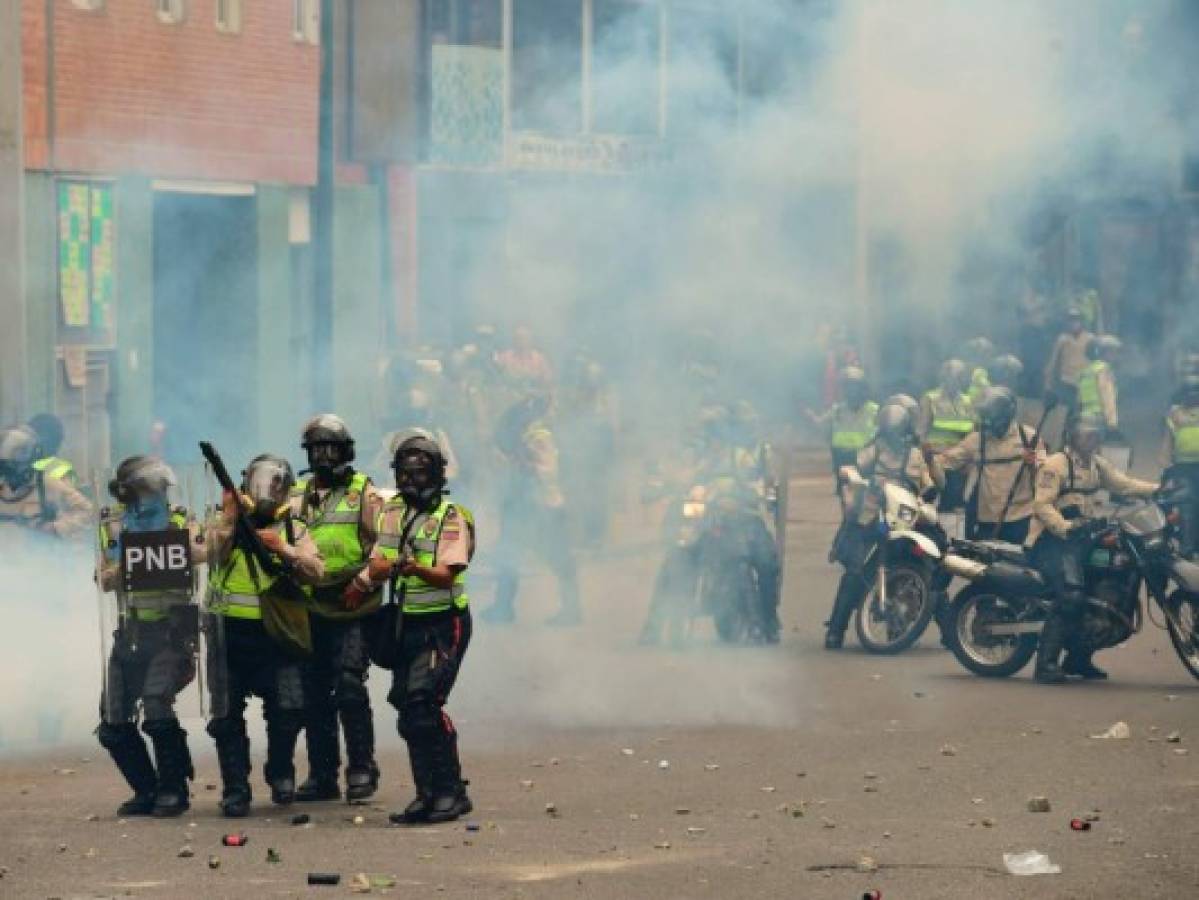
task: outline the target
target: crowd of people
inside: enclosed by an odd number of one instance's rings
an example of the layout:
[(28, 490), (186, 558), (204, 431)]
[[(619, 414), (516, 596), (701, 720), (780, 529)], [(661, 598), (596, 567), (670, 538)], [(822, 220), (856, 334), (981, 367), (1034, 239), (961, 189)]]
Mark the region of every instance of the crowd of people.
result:
[[(879, 539), (875, 523), (877, 496), (860, 488), (866, 479), (901, 484), (919, 495), (935, 495), (942, 513), (962, 512), (965, 538), (996, 540), (1022, 547), (1053, 590), (1053, 609), (1040, 636), (1035, 676), (1041, 682), (1059, 683), (1069, 674), (1093, 680), (1107, 677), (1093, 662), (1094, 649), (1078, 638), (1078, 625), (1086, 600), (1083, 573), (1089, 523), (1098, 511), (1098, 491), (1124, 497), (1151, 496), (1160, 485), (1130, 476), (1116, 460), (1127, 460), (1127, 439), (1120, 431), (1116, 369), (1122, 345), (1117, 336), (1088, 332), (1083, 308), (1070, 306), (1065, 327), (1050, 350), (1038, 383), (1042, 413), (1037, 428), (1021, 421), (1020, 385), (1028, 383), (1023, 362), (1009, 353), (998, 353), (986, 337), (966, 341), (964, 358), (950, 358), (941, 366), (939, 382), (918, 398), (896, 393), (879, 404), (871, 400), (865, 371), (854, 365), (840, 370), (840, 399), (822, 413), (808, 416), (827, 431), (837, 492), (846, 516), (834, 542), (834, 556), (845, 568), (827, 624), (826, 648), (841, 649), (850, 618), (874, 583), (870, 551)], [(1184, 518), (1183, 553), (1195, 553), (1195, 503), (1199, 496), (1199, 356), (1186, 356), (1177, 370), (1174, 402), (1167, 412), (1161, 463), (1169, 480), (1187, 485), (1191, 512)], [(1050, 412), (1060, 406), (1065, 410), (1059, 451), (1051, 452), (1045, 425)], [(933, 582), (935, 611), (939, 624), (946, 610), (948, 577)]]
[[(549, 625), (576, 626), (583, 620), (575, 549), (604, 542), (610, 529), (614, 448), (619, 435), (612, 391), (599, 362), (581, 353), (569, 359), (561, 376), (522, 326), (501, 350), (490, 328), (441, 358), (417, 352), (393, 359), (378, 418), (386, 438), (363, 472), (351, 430), (336, 414), (317, 415), (304, 425), (299, 443), (308, 467), (298, 475), (282, 455), (257, 454), (213, 509), (180, 507), (174, 470), (156, 454), (123, 459), (106, 486), (109, 500), (90, 492), (61, 453), (63, 425), (48, 413), (0, 430), (0, 522), (59, 538), (96, 534), (97, 580), (116, 610), (97, 735), (133, 791), (121, 815), (177, 816), (189, 807), (190, 749), (174, 708), (204, 652), (212, 736), (223, 780), (221, 811), (230, 818), (248, 815), (252, 801), (247, 699), (262, 697), (267, 739), (264, 773), (274, 804), (372, 797), (379, 787), (373, 712), (366, 683), (372, 664), (389, 669), (398, 731), (408, 747), (415, 798), (392, 819), (409, 824), (447, 822), (471, 811), (452, 721), (444, 709), (472, 635), (467, 576), (476, 547), (475, 496), (500, 519), (493, 559), (495, 599), (482, 618), (497, 625), (515, 621), (522, 562), (537, 557), (557, 578), (559, 606)], [(1023, 420), (1019, 387), (1029, 382), (1022, 360), (979, 337), (941, 366), (939, 381), (918, 397), (900, 393), (874, 401), (865, 370), (848, 356), (826, 389), (831, 404), (808, 418), (826, 433), (843, 517), (832, 554), (844, 569), (827, 624), (825, 647), (840, 649), (850, 617), (873, 585), (868, 559), (878, 498), (850, 485), (892, 481), (936, 498), (942, 512), (962, 511), (966, 535), (1022, 545), (1054, 591), (1053, 611), (1040, 638), (1035, 677), (1044, 682), (1106, 677), (1074, 630), (1085, 595), (1080, 576), (1085, 531), (1101, 489), (1127, 496), (1151, 494), (1158, 484), (1134, 478), (1103, 456), (1104, 443), (1121, 439), (1117, 388), (1118, 338), (1088, 332), (1081, 309), (1072, 309), (1039, 377), (1044, 409), (1066, 408), (1061, 448), (1053, 453), (1047, 432)], [(695, 395), (678, 401), (692, 421), (666, 459), (649, 466), (647, 494), (686, 497), (692, 507), (732, 510), (738, 521), (752, 589), (745, 639), (766, 644), (778, 642), (782, 554), (778, 469), (753, 405), (721, 396), (719, 367), (698, 358), (685, 371)], [(192, 561), (208, 572), (203, 603), (192, 590), (130, 590), (123, 574), (123, 535), (167, 531), (185, 535)], [(1178, 478), (1199, 489), (1199, 356), (1185, 361), (1168, 415), (1162, 463)], [(700, 576), (697, 550), (669, 539), (640, 640), (654, 644)], [(297, 784), (294, 756), (304, 734), (308, 776)], [(939, 619), (949, 578), (934, 584)], [(1186, 539), (1194, 552), (1194, 514)]]

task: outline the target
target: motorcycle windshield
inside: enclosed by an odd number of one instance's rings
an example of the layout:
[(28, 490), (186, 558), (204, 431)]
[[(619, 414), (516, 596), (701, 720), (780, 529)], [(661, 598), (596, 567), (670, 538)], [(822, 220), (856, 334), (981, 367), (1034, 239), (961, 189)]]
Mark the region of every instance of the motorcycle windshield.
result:
[(1121, 513), (1118, 518), (1121, 527), (1126, 533), (1138, 537), (1147, 537), (1164, 530), (1166, 526), (1166, 519), (1160, 508), (1156, 504), (1144, 503), (1131, 508)]

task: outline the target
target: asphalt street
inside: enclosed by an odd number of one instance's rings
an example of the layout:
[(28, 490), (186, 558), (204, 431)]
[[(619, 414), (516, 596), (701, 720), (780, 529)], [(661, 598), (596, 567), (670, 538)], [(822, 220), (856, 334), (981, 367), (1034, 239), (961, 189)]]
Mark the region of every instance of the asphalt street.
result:
[[(585, 627), (554, 631), (538, 624), (554, 609), (552, 583), (542, 576), (527, 579), (520, 624), (510, 629), (479, 625), (450, 709), (457, 719), (475, 812), (465, 821), (435, 828), (390, 827), (386, 814), (410, 799), (406, 757), (385, 702), (385, 672), (373, 676), (384, 781), (375, 802), (362, 806), (328, 803), (274, 809), (257, 774), (255, 814), (245, 821), (222, 820), (217, 812), (218, 776), (202, 721), (187, 719), (198, 767), (191, 812), (177, 820), (118, 820), (112, 811), (128, 792), (82, 722), (69, 722), (59, 746), (9, 752), (0, 761), (0, 897), (251, 897), (347, 895), (358, 872), (377, 895), (458, 897), (857, 898), (874, 889), (886, 898), (1127, 898), (1199, 896), (1199, 691), (1155, 625), (1098, 659), (1113, 675), (1109, 683), (1037, 687), (1029, 670), (1005, 681), (985, 681), (964, 671), (938, 643), (935, 625), (914, 650), (894, 659), (821, 649), (821, 626), (839, 573), (824, 560), (837, 512), (823, 477), (811, 466), (793, 481), (781, 645), (768, 648), (720, 648), (706, 630), (686, 649), (645, 649), (635, 643), (657, 558), (651, 551), (590, 559), (584, 566)], [(1045, 852), (1062, 873), (1027, 877), (1007, 875), (1003, 855), (1031, 850)], [(1119, 720), (1132, 729), (1126, 741), (1091, 738)], [(309, 888), (308, 872), (339, 873), (338, 886)], [(653, 513), (634, 510), (629, 527), (654, 534)], [(245, 847), (221, 846), (229, 831), (248, 835)], [(1049, 812), (1028, 811), (1032, 796), (1048, 797)], [(478, 608), (490, 601), (485, 580), (474, 599)], [(1071, 830), (1075, 816), (1093, 819), (1087, 831)], [(309, 825), (290, 824), (301, 811), (312, 816)], [(262, 743), (253, 745), (260, 773)]]

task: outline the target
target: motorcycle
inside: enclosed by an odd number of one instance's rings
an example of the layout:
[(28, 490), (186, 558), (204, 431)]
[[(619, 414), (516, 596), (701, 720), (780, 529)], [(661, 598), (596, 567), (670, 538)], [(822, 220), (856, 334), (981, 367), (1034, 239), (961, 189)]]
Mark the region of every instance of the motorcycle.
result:
[(862, 647), (871, 653), (891, 655), (900, 653), (916, 643), (925, 631), (934, 613), (935, 598), (932, 589), (933, 576), (940, 564), (948, 539), (938, 519), (938, 512), (931, 496), (921, 497), (901, 484), (863, 479), (858, 475), (849, 479), (849, 485), (873, 492), (877, 500), (878, 511), (875, 527), (878, 540), (874, 540), (863, 563), (863, 572), (873, 572), (874, 589), (863, 598), (856, 612), (855, 630)]
[[(1199, 680), (1199, 566), (1179, 555), (1177, 540), (1179, 493), (1164, 491), (1152, 501), (1139, 501), (1119, 506), (1110, 519), (1096, 519), (1087, 536), (1090, 548), (1084, 571), (1087, 601), (1079, 632), (1072, 636), (1096, 650), (1117, 645), (1139, 632), (1143, 624), (1142, 588), (1154, 606), (1160, 611), (1176, 653), (1190, 674)], [(971, 582), (955, 596), (947, 616), (948, 643), (957, 660), (967, 669), (983, 677), (1008, 677), (1022, 670), (1036, 653), (1040, 634), (1052, 603), (1049, 587), (1018, 546), (993, 541), (955, 542), (945, 559), (946, 569)]]
[(756, 611), (759, 585), (750, 550), (750, 528), (756, 513), (732, 492), (716, 490), (706, 485), (696, 485), (689, 490), (680, 504), (671, 511), (665, 524), (671, 540), (656, 581), (649, 620), (642, 640), (652, 644), (657, 623), (664, 624), (669, 641), (678, 645), (693, 633), (696, 623), (702, 618), (711, 618), (717, 635), (722, 642), (733, 644), (754, 641), (758, 633)]

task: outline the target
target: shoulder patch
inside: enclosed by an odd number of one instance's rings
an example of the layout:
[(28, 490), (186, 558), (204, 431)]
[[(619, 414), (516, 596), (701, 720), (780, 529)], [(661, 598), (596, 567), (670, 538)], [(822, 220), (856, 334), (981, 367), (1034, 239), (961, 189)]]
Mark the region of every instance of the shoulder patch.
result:
[(344, 499), (347, 506), (351, 509), (357, 509), (361, 503), (362, 495), (360, 491), (355, 489), (353, 489), (347, 492)]
[(1042, 468), (1038, 478), (1038, 485), (1041, 487), (1050, 488), (1055, 486), (1057, 482), (1058, 476), (1052, 469)]
[(423, 526), (423, 531), (425, 536), (431, 536), (435, 535), (438, 529), (438, 522), (435, 518), (430, 517)]

